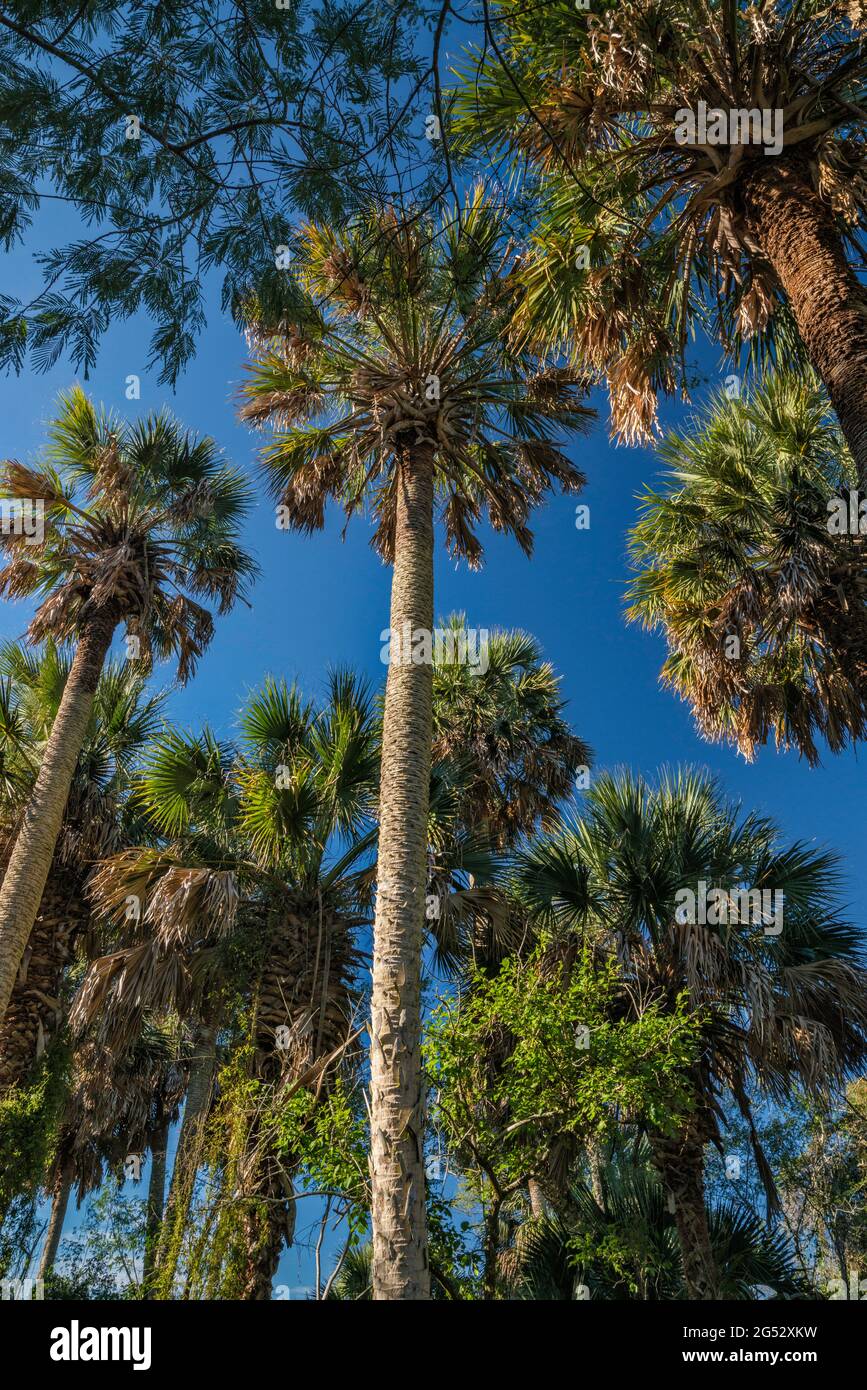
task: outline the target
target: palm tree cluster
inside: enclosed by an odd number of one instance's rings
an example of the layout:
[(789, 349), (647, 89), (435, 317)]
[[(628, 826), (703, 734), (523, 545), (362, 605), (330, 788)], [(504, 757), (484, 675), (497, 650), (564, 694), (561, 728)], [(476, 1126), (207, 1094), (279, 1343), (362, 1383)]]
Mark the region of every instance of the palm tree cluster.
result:
[[(258, 432), (254, 478), (165, 411), (129, 421), (97, 406), (78, 385), (62, 395), (40, 458), (0, 465), (0, 597), (29, 605), (26, 632), (0, 648), (0, 1277), (39, 1275), (52, 1295), (269, 1301), (287, 1251), (303, 1252), (317, 1212), (314, 1297), (331, 1301), (799, 1299), (825, 1295), (867, 1250), (867, 953), (844, 901), (841, 858), (736, 800), (702, 767), (606, 771), (573, 721), (558, 672), (532, 632), (492, 626), (471, 654), (465, 612), (435, 618), (436, 532), (452, 562), (479, 569), (492, 531), (533, 557), (533, 511), (588, 484), (574, 456), (597, 417), (589, 392), (604, 381), (618, 439), (656, 446), (663, 479), (644, 488), (629, 539), (628, 618), (665, 637), (661, 682), (688, 702), (700, 734), (753, 759), (769, 740), (814, 764), (867, 736), (867, 567), (858, 488), (867, 485), (867, 313), (862, 236), (867, 211), (865, 10), (856, 0), (626, 0), (586, 16), (568, 0), (533, 8), (505, 0), (484, 12), (484, 49), (467, 51), (457, 90), (435, 94), (449, 197), (371, 196), (348, 215), (263, 227), (283, 239), (272, 266), (227, 240), (202, 248), (202, 264), (232, 263), (223, 299), (247, 337), (237, 415)], [(245, 526), (259, 491), (281, 531), (323, 532), (331, 505), (370, 523), (374, 553), (392, 571), (381, 689), (337, 661), (314, 698), (280, 674), (253, 672), (233, 730), (177, 724), (156, 666), (171, 661), (177, 686), (192, 680), (222, 617), (247, 599), (258, 570)], [(699, 332), (724, 347), (734, 382), (660, 439), (658, 398), (695, 387), (688, 346)], [(495, 203), (488, 175), (507, 168), (514, 215)], [(73, 1196), (92, 1242), (63, 1238)], [(323, 1273), (323, 1249), (332, 1222), (346, 1241)], [(110, 1254), (91, 1234), (110, 1206)]]

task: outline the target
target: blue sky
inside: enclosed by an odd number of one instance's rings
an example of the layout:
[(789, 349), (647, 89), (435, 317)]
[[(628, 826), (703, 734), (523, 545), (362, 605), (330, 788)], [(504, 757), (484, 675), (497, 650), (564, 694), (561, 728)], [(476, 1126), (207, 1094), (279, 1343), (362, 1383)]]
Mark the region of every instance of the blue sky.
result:
[[(535, 556), (529, 562), (512, 541), (490, 536), (485, 568), (477, 574), (453, 565), (441, 547), (436, 562), (436, 612), (464, 609), (471, 628), (521, 627), (535, 634), (560, 675), (573, 728), (596, 749), (596, 768), (626, 764), (652, 775), (663, 763), (694, 762), (716, 771), (728, 793), (778, 820), (787, 836), (831, 845), (845, 857), (845, 897), (854, 920), (867, 922), (867, 896), (861, 871), (867, 845), (862, 821), (863, 775), (856, 753), (825, 757), (822, 767), (811, 769), (795, 755), (764, 749), (750, 766), (729, 749), (705, 744), (696, 735), (688, 709), (658, 685), (664, 642), (623, 622), (623, 595), (627, 578), (626, 533), (636, 515), (635, 494), (660, 470), (652, 451), (609, 446), (605, 400), (599, 398), (600, 420), (592, 436), (570, 450), (589, 480), (581, 501), (590, 507), (590, 530), (575, 529), (575, 499), (557, 498), (537, 514)], [(317, 694), (328, 666), (349, 663), (378, 684), (383, 678), (380, 632), (388, 624), (389, 573), (369, 547), (370, 529), (357, 517), (342, 540), (343, 517), (335, 513), (324, 533), (309, 539), (275, 529), (273, 507), (263, 490), (247, 528), (247, 543), (263, 568), (251, 604), (218, 621), (216, 637), (190, 686), (172, 694), (167, 710), (174, 721), (196, 730), (206, 721), (219, 733), (230, 734), (245, 694), (269, 674), (298, 680), (308, 695)], [(104, 338), (96, 370), (85, 387), (97, 400), (122, 412), (143, 413), (168, 405), (187, 427), (213, 436), (231, 458), (254, 474), (259, 436), (236, 423), (233, 399), (241, 376), (246, 346), (229, 319), (220, 313), (215, 285), (208, 329), (202, 336), (198, 356), (172, 394), (145, 368), (151, 327), (143, 318), (115, 326)], [(38, 455), (57, 393), (77, 379), (67, 362), (59, 362), (48, 375), (2, 379), (2, 455), (26, 461)], [(39, 283), (31, 252), (68, 238), (71, 227), (54, 211), (42, 217), (33, 240), (6, 260), (6, 274), (34, 293)], [(0, 604), (0, 637), (21, 637), (29, 617), (27, 604)], [(697, 405), (726, 375), (715, 348), (699, 354), (707, 382), (696, 395)], [(293, 1285), (309, 1283), (309, 1257), (285, 1254), (278, 1279)], [(134, 372), (141, 377), (141, 401), (125, 400), (126, 377)], [(663, 425), (682, 419), (683, 408), (663, 407)], [(171, 683), (171, 669), (157, 669), (157, 684)]]

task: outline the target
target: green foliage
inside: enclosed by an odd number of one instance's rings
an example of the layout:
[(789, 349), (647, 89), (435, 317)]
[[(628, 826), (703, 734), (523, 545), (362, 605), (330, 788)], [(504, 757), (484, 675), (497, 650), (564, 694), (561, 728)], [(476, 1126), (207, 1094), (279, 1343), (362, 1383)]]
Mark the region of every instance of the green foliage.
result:
[(53, 1152), (59, 1124), (68, 1089), (69, 1045), (64, 1039), (56, 1039), (37, 1064), (34, 1080), (27, 1087), (14, 1087), (0, 1098), (0, 1214), (4, 1213), (12, 1199), (23, 1194), (35, 1195), (44, 1175), (46, 1165)]
[[(687, 1077), (698, 1051), (702, 1016), (688, 1012), (684, 994), (669, 1013), (652, 1002), (637, 1020), (618, 1016), (622, 982), (615, 962), (594, 963), (586, 953), (570, 964), (548, 958), (543, 946), (525, 963), (509, 959), (494, 979), (476, 975), (468, 992), (455, 1002), (443, 1002), (433, 1014), (425, 1048), (426, 1064), (436, 1093), (435, 1114), (451, 1143), (490, 1173), (501, 1188), (518, 1185), (542, 1167), (553, 1143), (564, 1138), (579, 1140), (607, 1131), (626, 1116), (669, 1132), (690, 1109), (691, 1093)], [(492, 1065), (492, 1053), (503, 1052), (499, 1066)]]
[(57, 1263), (45, 1283), (45, 1298), (62, 1301), (120, 1301), (136, 1299), (141, 1296), (141, 1259), (145, 1239), (146, 1205), (143, 1200), (131, 1198), (121, 1192), (114, 1181), (109, 1181), (89, 1203), (82, 1224), (62, 1242)]
[(339, 1194), (344, 1203), (351, 1244), (357, 1245), (366, 1229), (368, 1217), (368, 1129), (359, 1091), (351, 1091), (344, 1080), (339, 1077), (326, 1095), (318, 1096), (310, 1089), (298, 1090), (284, 1102), (277, 1101), (274, 1117), (279, 1152), (299, 1165), (308, 1186), (324, 1193)]
[(248, 284), (275, 272), (275, 254), (297, 213), (339, 219), (354, 200), (385, 194), (397, 175), (392, 163), (411, 156), (421, 193), (430, 149), (419, 123), (424, 66), (408, 41), (421, 9), (416, 0), (402, 0), (401, 5), (351, 7), (336, 0), (297, 0), (279, 7), (273, 0), (153, 0), (131, 6), (116, 0), (101, 0), (70, 13), (69, 7), (19, 4), (0, 21), (0, 242), (8, 248), (24, 236), (46, 198), (67, 201), (84, 224), (77, 238), (40, 256), (46, 279), (42, 293), (26, 306), (10, 292), (0, 297), (0, 362), (20, 369), (29, 354), (36, 369), (48, 370), (63, 351), (86, 373), (95, 363), (98, 343), (109, 323), (144, 311), (153, 321), (150, 362), (161, 368), (161, 380), (173, 383), (193, 355), (205, 322), (205, 294), (211, 270), (221, 286), (224, 310), (237, 301)]
[(670, 652), (661, 670), (662, 681), (690, 704), (701, 736), (734, 745), (749, 760), (771, 737), (780, 748), (794, 747), (816, 764), (822, 738), (834, 752), (865, 736), (867, 717), (862, 675), (867, 636), (862, 537), (838, 525), (840, 508), (848, 513), (849, 491), (856, 483), (854, 466), (824, 392), (814, 379), (778, 370), (767, 373), (735, 400), (718, 394), (685, 429), (668, 433), (657, 451), (666, 470), (660, 483), (641, 492), (641, 516), (629, 535), (635, 577), (629, 590), (629, 618), (664, 634)]

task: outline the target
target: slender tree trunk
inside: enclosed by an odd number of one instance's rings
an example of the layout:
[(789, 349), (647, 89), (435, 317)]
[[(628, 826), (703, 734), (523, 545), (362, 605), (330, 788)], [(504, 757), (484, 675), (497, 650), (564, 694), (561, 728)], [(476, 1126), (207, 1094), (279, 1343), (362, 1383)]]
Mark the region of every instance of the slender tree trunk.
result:
[(143, 1279), (145, 1295), (149, 1297), (156, 1268), (158, 1247), (164, 1208), (169, 1126), (168, 1121), (163, 1121), (153, 1132), (151, 1140), (151, 1165), (148, 1188)]
[(390, 616), (392, 640), (384, 714), (372, 995), (371, 1064), (371, 1161), (373, 1250), (373, 1297), (377, 1300), (426, 1300), (430, 1298), (423, 1157), (425, 1107), (420, 1064), (420, 992), (427, 857), (427, 824), (432, 731), (432, 666), (428, 660), (413, 664), (404, 633), (422, 630), (432, 640), (433, 612), (433, 449), (425, 446), (414, 449), (400, 469), (397, 486), (395, 555)]
[(296, 1207), (291, 1192), (287, 1194), (285, 1180), (280, 1173), (278, 1161), (272, 1158), (266, 1162), (266, 1171), (260, 1184), (259, 1192), (267, 1204), (264, 1210), (255, 1208), (243, 1219), (248, 1256), (241, 1298), (245, 1300), (269, 1301), (272, 1295), (273, 1281), (284, 1248), (290, 1248), (294, 1238)]
[(117, 620), (114, 613), (106, 610), (94, 615), (82, 633), (32, 792), (0, 890), (0, 1018), (6, 1012), (44, 891), (69, 794), (71, 783), (88, 727), (94, 695)]
[(867, 292), (848, 264), (841, 238), (830, 209), (809, 185), (796, 160), (781, 162), (766, 158), (755, 163), (742, 180), (744, 210), (748, 224), (772, 266), (784, 290), (811, 361), (826, 388), (855, 461), (861, 488), (867, 486)]
[(675, 1139), (651, 1136), (652, 1153), (673, 1213), (678, 1233), (685, 1284), (689, 1298), (699, 1300), (718, 1300), (720, 1296), (718, 1274), (711, 1246), (705, 1199), (703, 1167), (703, 1146), (699, 1138), (691, 1134), (685, 1134)]
[(604, 1166), (605, 1168), (602, 1141), (593, 1135), (586, 1143), (586, 1152), (588, 1164), (591, 1190), (598, 1207), (603, 1211), (605, 1210), (605, 1195), (603, 1179)]
[(87, 919), (87, 914), (81, 876), (58, 865), (55, 858), (26, 950), (22, 958), (9, 1004), (0, 1024), (0, 1097), (13, 1086), (26, 1084), (33, 1066), (63, 1022), (62, 988), (65, 971), (73, 953), (75, 936)]
[(500, 1213), (502, 1198), (493, 1194), (485, 1219), (483, 1287), (483, 1296), (485, 1301), (495, 1301), (497, 1297), (499, 1265)]
[(199, 1023), (196, 1032), (183, 1115), (157, 1255), (159, 1296), (164, 1299), (171, 1298), (171, 1287), (180, 1251), (179, 1235), (191, 1202), (198, 1161), (199, 1144), (210, 1106), (216, 1069), (216, 1027)]
[(528, 1193), (532, 1217), (537, 1220), (543, 1219), (546, 1213), (546, 1208), (544, 1196), (541, 1186), (537, 1179), (531, 1177), (528, 1181)]
[(44, 1279), (52, 1270), (57, 1254), (64, 1224), (73, 1178), (73, 1165), (68, 1159), (57, 1172), (52, 1193), (51, 1211), (44, 1244), (37, 1273), (37, 1279)]

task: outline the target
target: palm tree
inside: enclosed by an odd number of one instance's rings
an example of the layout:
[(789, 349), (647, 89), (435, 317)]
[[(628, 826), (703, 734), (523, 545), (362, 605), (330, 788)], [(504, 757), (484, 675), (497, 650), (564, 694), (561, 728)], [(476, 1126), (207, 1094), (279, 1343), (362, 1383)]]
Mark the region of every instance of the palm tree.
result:
[(177, 1019), (160, 1023), (145, 1018), (137, 1035), (129, 1040), (123, 1051), (111, 1056), (94, 1036), (82, 1038), (75, 1050), (68, 1091), (59, 1126), (53, 1157), (44, 1176), (51, 1199), (51, 1209), (39, 1267), (39, 1278), (52, 1271), (58, 1250), (69, 1199), (75, 1187), (79, 1206), (86, 1195), (100, 1188), (108, 1174), (122, 1176), (126, 1157), (151, 1150), (151, 1173), (147, 1200), (145, 1248), (143, 1252), (143, 1282), (146, 1289), (152, 1272), (156, 1215), (161, 1204), (160, 1183), (164, 1170), (166, 1129), (176, 1120), (189, 1073), (188, 1047)]
[(97, 685), (116, 627), (125, 622), (132, 655), (145, 660), (177, 654), (179, 679), (186, 680), (213, 634), (213, 617), (192, 595), (218, 599), (221, 613), (229, 610), (254, 572), (253, 562), (238, 544), (239, 526), (252, 496), (242, 474), (222, 461), (212, 439), (195, 439), (164, 414), (130, 425), (96, 408), (77, 387), (61, 398), (60, 412), (51, 427), (47, 462), (37, 470), (10, 461), (4, 466), (0, 496), (43, 516), (42, 539), (6, 528), (0, 539), (10, 558), (0, 575), (0, 592), (14, 598), (37, 595), (42, 598), (28, 629), (28, 641), (74, 642), (76, 651), (0, 891), (0, 1014), (7, 1007), (49, 873), (77, 763), (86, 737)]
[[(590, 748), (572, 732), (563, 715), (565, 703), (560, 696), (559, 680), (550, 663), (543, 660), (540, 645), (532, 635), (519, 631), (493, 631), (486, 640), (484, 670), (455, 660), (435, 661), (433, 676), (433, 759), (459, 766), (467, 786), (459, 807), (464, 824), (483, 830), (498, 848), (505, 849), (541, 824), (546, 830), (553, 825), (559, 803), (571, 794), (579, 769), (587, 770), (593, 758)], [(465, 614), (454, 614), (438, 625), (458, 637), (467, 627)]]
[[(137, 752), (155, 732), (163, 696), (146, 694), (146, 678), (132, 665), (109, 664), (99, 678), (83, 749), (76, 765), (60, 835), (39, 910), (0, 1029), (0, 1094), (14, 1084), (22, 1084), (62, 1019), (63, 980), (79, 936), (90, 920), (84, 884), (94, 858), (116, 849), (124, 828), (124, 794)], [(11, 642), (0, 645), (0, 816), (6, 839), (2, 862), (8, 861), (22, 813), (37, 775), (40, 759), (61, 701), (71, 665), (71, 657), (49, 639), (35, 651)]]
[[(138, 784), (137, 805), (157, 833), (157, 843), (124, 850), (99, 865), (91, 885), (96, 904), (131, 939), (93, 965), (72, 1012), (76, 1027), (93, 1025), (96, 1036), (116, 1048), (150, 1010), (176, 1009), (198, 1020), (184, 1118), (172, 1179), (160, 1255), (159, 1284), (169, 1297), (195, 1174), (201, 1159), (217, 1064), (217, 1031), (227, 1029), (250, 1047), (252, 1076), (277, 1098), (291, 1087), (309, 1086), (324, 1095), (359, 1030), (356, 929), (367, 919), (379, 737), (373, 701), (363, 685), (349, 673), (336, 672), (330, 679), (327, 701), (318, 709), (286, 684), (270, 681), (250, 699), (241, 716), (241, 746), (221, 745), (208, 730), (196, 737), (168, 730), (147, 750)], [(259, 1111), (246, 1118), (244, 1177), (244, 1257), (237, 1297), (270, 1298), (273, 1275), (295, 1214), (290, 1169), (277, 1157), (276, 1142)], [(126, 917), (130, 898), (141, 907), (131, 920)], [(239, 1001), (231, 1009), (220, 1000), (234, 997)]]
[(795, 747), (813, 763), (818, 762), (817, 738), (824, 738), (834, 752), (867, 733), (867, 573), (863, 536), (835, 528), (829, 509), (848, 505), (855, 469), (817, 383), (784, 373), (769, 373), (747, 396), (733, 401), (721, 396), (684, 433), (670, 432), (658, 451), (667, 468), (664, 484), (641, 495), (642, 517), (631, 532), (631, 552), (638, 574), (631, 587), (629, 616), (648, 628), (662, 628), (670, 648), (661, 679), (689, 702), (702, 736), (733, 743), (748, 760), (772, 733), (778, 747)]
[[(603, 1171), (604, 1204), (600, 1204), (588, 1184), (573, 1186), (562, 1209), (519, 1228), (514, 1248), (503, 1257), (504, 1272), (512, 1297), (524, 1300), (570, 1301), (578, 1295), (607, 1301), (666, 1300), (687, 1298), (678, 1252), (678, 1231), (663, 1188), (642, 1144), (634, 1160), (621, 1162)], [(729, 1200), (707, 1204), (706, 1221), (714, 1264), (719, 1273), (719, 1298), (755, 1300), (759, 1287), (772, 1288), (778, 1298), (808, 1298), (811, 1291), (799, 1272), (794, 1254), (782, 1232), (767, 1229), (753, 1213)], [(575, 1245), (599, 1253), (583, 1258), (576, 1256)], [(605, 1260), (605, 1251), (615, 1252), (615, 1260)]]
[(660, 5), (654, 0), (631, 0), (584, 21), (570, 5), (534, 7), (507, 0), (498, 7), (499, 33), (490, 24), (484, 58), (473, 63), (458, 101), (460, 134), (472, 146), (524, 156), (542, 175), (542, 210), (526, 269), (525, 329), (543, 342), (570, 340), (577, 357), (608, 377), (615, 428), (628, 439), (645, 439), (655, 423), (657, 393), (685, 385), (684, 355), (692, 327), (711, 325), (735, 353), (746, 339), (788, 357), (805, 349), (838, 415), (862, 484), (867, 483), (867, 415), (863, 387), (867, 364), (867, 295), (857, 273), (864, 260), (859, 235), (867, 208), (863, 135), (867, 111), (863, 6), (815, 0), (737, 0)]
[[(837, 914), (838, 865), (834, 856), (797, 844), (785, 845), (772, 821), (727, 803), (712, 778), (690, 770), (661, 776), (656, 786), (628, 772), (600, 777), (583, 799), (583, 810), (560, 834), (539, 840), (519, 855), (518, 883), (531, 915), (565, 937), (587, 931), (603, 950), (617, 952), (633, 990), (636, 1011), (651, 999), (668, 1009), (685, 993), (690, 1010), (703, 1017), (703, 1053), (691, 1079), (695, 1108), (676, 1134), (650, 1129), (651, 1151), (677, 1222), (685, 1282), (692, 1298), (718, 1298), (720, 1286), (706, 1219), (703, 1173), (704, 1145), (719, 1139), (723, 1097), (729, 1098), (748, 1124), (771, 1209), (776, 1200), (772, 1176), (754, 1129), (751, 1098), (756, 1087), (772, 1099), (783, 1099), (793, 1079), (815, 1093), (847, 1077), (865, 1054), (867, 980), (858, 932)], [(756, 889), (782, 894), (782, 922), (760, 906), (734, 894)]]
[(510, 248), (503, 245), (498, 218), (477, 188), (463, 209), (438, 229), (422, 214), (373, 213), (347, 230), (310, 226), (299, 234), (296, 278), (282, 277), (282, 298), (251, 297), (245, 311), (261, 350), (244, 387), (243, 418), (279, 428), (262, 459), (285, 525), (305, 532), (322, 528), (327, 500), (340, 502), (349, 514), (368, 503), (375, 519), (374, 548), (393, 568), (380, 795), (381, 799), (372, 997), (371, 1068), (374, 1288), (377, 1299), (427, 1299), (430, 1289), (426, 1247), (419, 1011), (432, 724), (434, 515), (442, 516), (448, 550), (477, 566), (484, 551), (476, 529), (485, 507), (494, 529), (510, 532), (530, 552), (529, 512), (556, 483), (574, 492), (584, 479), (555, 443), (555, 437), (583, 430), (591, 417), (574, 374), (526, 351), (507, 354), (503, 336), (515, 301), (504, 284)]

